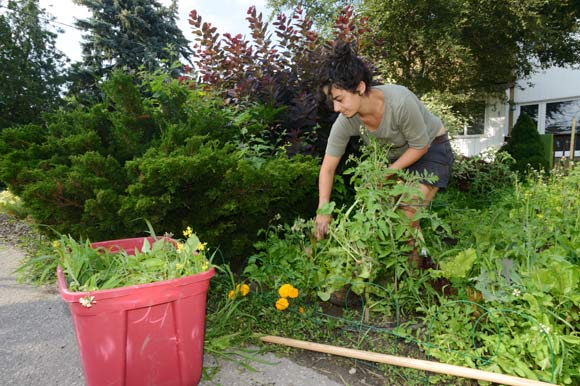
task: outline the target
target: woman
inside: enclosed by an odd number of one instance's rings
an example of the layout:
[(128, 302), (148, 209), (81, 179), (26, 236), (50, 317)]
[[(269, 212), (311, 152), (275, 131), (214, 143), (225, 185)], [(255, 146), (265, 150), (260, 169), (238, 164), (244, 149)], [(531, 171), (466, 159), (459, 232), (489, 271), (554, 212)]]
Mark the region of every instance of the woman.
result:
[[(427, 205), (433, 198), (438, 190), (447, 186), (453, 161), (453, 155), (447, 134), (441, 120), (426, 109), (417, 96), (403, 86), (393, 85), (372, 86), (372, 74), (369, 68), (352, 50), (348, 43), (338, 41), (322, 66), (320, 76), (320, 85), (323, 92), (332, 102), (334, 111), (340, 113), (332, 127), (319, 175), (319, 208), (330, 201), (335, 171), (351, 136), (361, 136), (361, 130), (367, 135), (376, 137), (379, 142), (391, 144), (390, 155), (393, 159), (390, 168), (394, 170), (405, 169), (422, 173), (426, 172), (438, 176), (437, 181), (431, 184), (426, 181), (419, 183), (423, 197), (418, 199), (422, 205)], [(316, 236), (319, 240), (327, 234), (331, 215), (318, 214), (316, 218)], [(415, 205), (409, 205), (401, 208), (411, 221), (415, 213)], [(414, 247), (408, 262), (418, 266), (421, 262)], [(418, 222), (412, 222), (412, 226), (419, 228)], [(386, 178), (391, 173), (385, 171)]]

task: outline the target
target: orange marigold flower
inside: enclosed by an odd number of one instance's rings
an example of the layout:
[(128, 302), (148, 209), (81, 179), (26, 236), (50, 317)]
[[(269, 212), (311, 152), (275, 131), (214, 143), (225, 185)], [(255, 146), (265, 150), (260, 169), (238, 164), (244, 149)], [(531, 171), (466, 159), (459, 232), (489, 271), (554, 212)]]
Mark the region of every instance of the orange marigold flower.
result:
[(285, 298), (290, 297), (290, 294), (293, 293), (294, 287), (290, 284), (284, 284), (279, 288), (278, 292), (281, 298)]
[(279, 299), (278, 299), (275, 305), (276, 309), (280, 310), (280, 311), (284, 310), (288, 308), (289, 304), (288, 300), (285, 298), (281, 298)]
[(241, 295), (245, 297), (250, 291), (250, 287), (246, 284), (242, 284), (239, 288)]
[(298, 312), (302, 314), (306, 311), (304, 309), (301, 305), (301, 307), (299, 307)]
[(288, 295), (288, 297), (293, 299), (298, 297), (299, 292), (297, 288), (293, 287), (289, 290)]

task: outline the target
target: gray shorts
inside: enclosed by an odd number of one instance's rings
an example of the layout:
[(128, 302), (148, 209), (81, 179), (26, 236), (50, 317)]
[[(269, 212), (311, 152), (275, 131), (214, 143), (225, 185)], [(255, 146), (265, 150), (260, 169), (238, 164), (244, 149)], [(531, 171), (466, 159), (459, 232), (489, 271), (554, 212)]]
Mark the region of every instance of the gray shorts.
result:
[(432, 183), (422, 180), (421, 183), (434, 186), (443, 189), (447, 187), (450, 177), (454, 158), (448, 135), (444, 133), (443, 135), (436, 137), (431, 144), (427, 153), (422, 156), (417, 162), (406, 169), (412, 172), (417, 172), (423, 175), (426, 173), (432, 175), (436, 175), (439, 179)]

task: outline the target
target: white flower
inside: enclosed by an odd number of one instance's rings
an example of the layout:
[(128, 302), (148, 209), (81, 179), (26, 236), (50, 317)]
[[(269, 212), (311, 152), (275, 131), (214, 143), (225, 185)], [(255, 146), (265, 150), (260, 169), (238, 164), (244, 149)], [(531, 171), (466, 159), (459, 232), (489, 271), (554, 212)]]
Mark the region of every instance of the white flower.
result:
[(521, 295), (521, 291), (519, 289), (515, 288), (514, 287), (512, 294), (513, 296), (518, 297)]
[(549, 334), (550, 332), (550, 327), (540, 323), (540, 327), (541, 331), (545, 333), (545, 334)]
[(87, 308), (93, 307), (91, 306), (96, 303), (94, 296), (86, 296), (79, 299), (79, 303), (83, 306)]

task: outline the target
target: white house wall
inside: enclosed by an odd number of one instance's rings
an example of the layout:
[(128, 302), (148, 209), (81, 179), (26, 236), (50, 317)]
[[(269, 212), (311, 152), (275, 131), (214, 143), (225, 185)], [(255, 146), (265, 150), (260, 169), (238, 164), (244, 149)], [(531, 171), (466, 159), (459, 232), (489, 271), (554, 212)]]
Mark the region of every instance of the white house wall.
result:
[(495, 100), (489, 99), (486, 104), (484, 130), (484, 134), (480, 135), (471, 135), (457, 136), (452, 139), (452, 145), (457, 152), (465, 156), (472, 156), (480, 154), (489, 148), (497, 149), (502, 146), (504, 142), (504, 138), (507, 134), (507, 119), (508, 107), (504, 100)]
[(580, 96), (580, 70), (576, 69), (554, 67), (534, 74), (529, 81), (530, 85), (525, 81), (519, 81), (515, 91), (515, 103), (518, 104), (574, 98)]
[[(535, 74), (525, 81), (519, 81), (514, 91), (514, 112), (513, 122), (515, 123), (520, 113), (520, 106), (527, 104), (539, 104), (545, 107), (546, 103), (580, 98), (580, 69), (554, 67)], [(453, 146), (461, 154), (468, 156), (478, 155), (489, 148), (498, 148), (502, 146), (508, 133), (508, 122), (509, 106), (507, 102), (509, 90), (506, 90), (505, 100), (488, 101), (485, 114), (484, 134), (478, 135), (458, 136), (452, 139)], [(544, 135), (545, 108), (540, 107), (538, 115), (538, 131)]]

